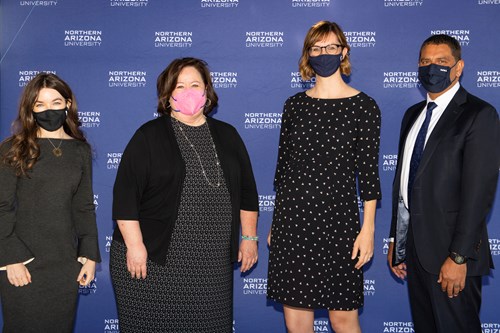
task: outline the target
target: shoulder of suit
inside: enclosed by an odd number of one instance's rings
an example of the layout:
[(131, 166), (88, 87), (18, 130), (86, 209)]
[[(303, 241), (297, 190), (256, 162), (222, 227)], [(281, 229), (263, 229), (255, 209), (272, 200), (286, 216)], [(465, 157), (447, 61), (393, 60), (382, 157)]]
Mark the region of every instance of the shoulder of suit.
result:
[(417, 103), (408, 108), (406, 112), (407, 114), (415, 111), (416, 110), (417, 112), (421, 111), (426, 104), (426, 100), (424, 100), (422, 101)]
[(468, 103), (474, 108), (478, 110), (491, 109), (496, 111), (494, 107), (491, 104), (484, 100), (478, 97), (467, 92), (466, 93), (466, 103)]

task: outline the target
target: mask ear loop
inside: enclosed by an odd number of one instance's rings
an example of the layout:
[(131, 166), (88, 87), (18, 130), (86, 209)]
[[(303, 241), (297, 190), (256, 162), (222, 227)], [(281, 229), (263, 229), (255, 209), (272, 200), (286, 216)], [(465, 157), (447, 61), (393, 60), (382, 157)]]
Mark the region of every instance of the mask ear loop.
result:
[[(451, 83), (455, 82), (455, 80), (458, 80), (460, 76), (459, 75), (455, 75), (455, 77), (450, 83), (451, 86)], [(450, 71), (456, 66), (461, 59), (459, 59), (459, 61), (458, 59), (454, 65), (450, 67)]]

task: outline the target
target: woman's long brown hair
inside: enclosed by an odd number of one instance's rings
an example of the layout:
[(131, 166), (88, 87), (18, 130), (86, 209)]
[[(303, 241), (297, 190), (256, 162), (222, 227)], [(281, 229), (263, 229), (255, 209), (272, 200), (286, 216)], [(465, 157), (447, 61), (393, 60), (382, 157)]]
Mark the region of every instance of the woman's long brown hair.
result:
[(27, 172), (32, 169), (40, 155), (40, 148), (37, 142), (37, 136), (39, 128), (33, 116), (33, 108), (39, 93), (42, 88), (49, 88), (58, 91), (69, 104), (66, 121), (63, 125), (64, 131), (72, 137), (86, 143), (86, 139), (79, 127), (80, 123), (78, 119), (77, 104), (73, 93), (68, 85), (55, 74), (47, 73), (40, 73), (33, 78), (27, 85), (22, 93), (19, 106), (18, 115), (12, 126), (12, 135), (5, 140), (2, 144), (2, 161), (15, 169), (16, 176), (27, 176)]

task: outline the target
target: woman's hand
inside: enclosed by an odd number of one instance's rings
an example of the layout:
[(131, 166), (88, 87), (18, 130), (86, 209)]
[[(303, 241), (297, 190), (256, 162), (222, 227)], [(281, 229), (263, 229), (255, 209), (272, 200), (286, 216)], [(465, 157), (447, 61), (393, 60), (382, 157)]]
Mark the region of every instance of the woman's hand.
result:
[(126, 255), (127, 265), (127, 269), (130, 273), (132, 278), (142, 279), (146, 278), (147, 272), (146, 263), (148, 254), (143, 241), (139, 220), (117, 220), (117, 224), (124, 239), (127, 250)]
[(147, 269), (146, 265), (147, 259), (147, 251), (145, 246), (143, 242), (132, 246), (127, 246), (127, 252), (126, 256), (127, 260), (127, 270), (131, 273), (131, 277), (139, 279), (145, 279), (147, 275)]
[(362, 269), (360, 268), (372, 259), (374, 248), (374, 231), (367, 228), (362, 228), (354, 243), (351, 260), (358, 257), (358, 261), (355, 266), (356, 269)]
[(87, 259), (83, 265), (78, 276), (77, 280), (81, 286), (88, 286), (90, 282), (94, 279), (95, 276), (96, 262), (92, 260), (88, 259)]
[(270, 229), (267, 237), (267, 243), (270, 248), (271, 245), (271, 241), (272, 229)]
[(31, 276), (28, 270), (24, 264), (22, 263), (15, 263), (17, 264), (6, 265), (7, 276), (10, 283), (15, 286), (17, 287), (21, 287), (26, 285), (32, 282), (31, 280)]
[(353, 247), (351, 258), (353, 261), (358, 256), (358, 261), (355, 266), (356, 269), (361, 269), (363, 265), (364, 265), (372, 259), (374, 248), (375, 217), (376, 207), (377, 200), (369, 200), (364, 202), (363, 224), (360, 232), (356, 238)]
[(258, 258), (257, 241), (249, 240), (242, 240), (240, 244), (238, 256), (238, 262), (241, 262), (240, 272), (245, 272), (251, 269), (253, 265), (257, 262)]

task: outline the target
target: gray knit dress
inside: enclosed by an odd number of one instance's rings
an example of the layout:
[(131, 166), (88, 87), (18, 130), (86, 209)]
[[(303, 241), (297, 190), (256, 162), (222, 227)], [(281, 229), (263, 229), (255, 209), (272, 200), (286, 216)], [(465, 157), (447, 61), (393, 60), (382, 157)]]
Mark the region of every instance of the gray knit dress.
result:
[[(55, 332), (62, 333), (72, 332), (77, 303), (78, 291), (77, 277), (82, 266), (77, 260), (79, 255), (100, 262), (92, 187), (91, 157), (90, 146), (78, 140), (51, 140), (56, 146), (60, 145), (62, 155), (58, 157), (52, 153), (53, 147), (48, 139), (38, 139), (41, 152), (39, 158), (28, 177), (15, 177), (14, 169), (0, 162), (0, 266), (27, 261), (33, 257), (35, 259), (26, 265), (33, 282), (23, 287), (16, 287), (9, 283), (5, 269), (0, 272), (0, 292), (4, 324), (3, 333)], [(2, 152), (7, 150), (4, 144)]]

